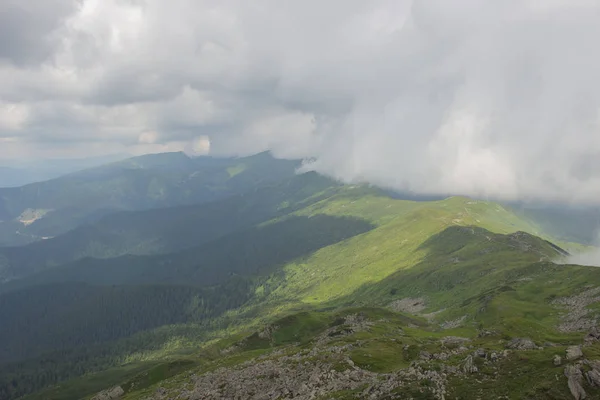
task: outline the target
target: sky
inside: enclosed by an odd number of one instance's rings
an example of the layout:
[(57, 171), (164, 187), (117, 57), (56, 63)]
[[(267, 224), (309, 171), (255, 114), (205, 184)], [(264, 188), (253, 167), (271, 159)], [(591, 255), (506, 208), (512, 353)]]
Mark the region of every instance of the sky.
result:
[(0, 159), (15, 158), (81, 157), (127, 152), (134, 154), (182, 150), (195, 155), (246, 155), (268, 150), (283, 158), (309, 157), (314, 161), (306, 167), (349, 181), (365, 181), (392, 188), (423, 193), (452, 193), (504, 199), (537, 199), (597, 203), (600, 199), (600, 35), (600, 3), (596, 0), (326, 0), (257, 0), (0, 0)]

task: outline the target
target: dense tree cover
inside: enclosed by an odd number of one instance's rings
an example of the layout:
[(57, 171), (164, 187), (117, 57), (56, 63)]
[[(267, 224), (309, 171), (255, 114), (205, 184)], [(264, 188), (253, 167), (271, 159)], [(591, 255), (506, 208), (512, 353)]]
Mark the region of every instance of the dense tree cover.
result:
[(367, 231), (374, 227), (364, 220), (348, 217), (335, 217), (318, 214), (312, 217), (290, 217), (274, 222), (227, 235), (208, 243), (176, 253), (152, 256), (126, 256), (110, 259), (84, 259), (71, 264), (55, 268), (3, 285), (2, 290), (7, 291), (29, 286), (55, 282), (81, 282), (108, 285), (168, 283), (207, 286), (224, 282), (234, 274), (248, 276), (268, 274), (287, 262), (309, 254), (323, 247)]
[(315, 173), (308, 173), (264, 186), (248, 193), (205, 204), (158, 209), (135, 212), (123, 212), (107, 216), (95, 223), (81, 227), (58, 237), (19, 247), (0, 248), (0, 279), (10, 279), (26, 275), (41, 269), (58, 265), (86, 257), (104, 258), (115, 257), (126, 254), (147, 254), (168, 253), (205, 243), (232, 232), (272, 218), (285, 215), (302, 206), (306, 206), (334, 193), (338, 187), (336, 183)]
[(4, 322), (0, 337), (0, 398), (15, 398), (61, 381), (123, 363), (131, 353), (157, 350), (174, 338), (194, 337), (202, 334), (204, 326), (210, 326), (210, 318), (215, 317), (230, 309), (238, 307), (251, 299), (260, 280), (233, 277), (224, 284), (216, 287), (203, 288), (184, 286), (153, 285), (149, 286), (97, 287), (78, 284), (58, 284), (31, 288), (0, 296), (0, 320)]
[[(17, 188), (0, 188), (0, 222), (0, 245), (20, 244), (58, 235), (97, 218), (119, 210), (137, 210), (208, 202), (246, 192), (258, 186), (293, 176), (298, 165), (297, 161), (275, 160), (268, 152), (245, 158), (214, 159), (209, 157), (189, 158), (182, 153), (168, 153), (139, 157), (83, 171), (48, 181), (32, 184)], [(49, 212), (45, 217), (25, 225), (14, 220), (27, 210), (44, 210)]]
[[(99, 370), (123, 361), (124, 355), (165, 342), (152, 335), (143, 336), (156, 328), (184, 324), (197, 324), (198, 334), (228, 310), (236, 308), (255, 298), (259, 285), (261, 297), (276, 288), (265, 281), (288, 262), (306, 256), (323, 247), (374, 228), (370, 223), (356, 218), (315, 215), (311, 217), (290, 217), (225, 236), (205, 245), (173, 254), (154, 256), (128, 256), (109, 260), (85, 259), (74, 265), (54, 269), (22, 281), (32, 286), (6, 292), (0, 296), (0, 320), (7, 329), (0, 330), (0, 360), (14, 362), (0, 371), (0, 390), (15, 396), (87, 372)], [(46, 371), (51, 364), (52, 372)], [(119, 341), (126, 344), (115, 345)]]

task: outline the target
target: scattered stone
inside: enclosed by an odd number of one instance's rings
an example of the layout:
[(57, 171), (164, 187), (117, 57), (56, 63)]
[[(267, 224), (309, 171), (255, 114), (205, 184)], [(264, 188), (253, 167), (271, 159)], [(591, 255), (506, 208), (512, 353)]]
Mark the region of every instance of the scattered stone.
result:
[[(425, 391), (430, 392), (434, 399), (445, 399), (447, 373), (424, 369), (418, 366), (388, 374), (380, 374), (356, 368), (340, 371), (334, 370), (332, 362), (338, 362), (335, 358), (312, 359), (299, 353), (294, 355), (265, 360), (260, 362), (249, 361), (232, 368), (222, 368), (193, 378), (194, 388), (169, 397), (185, 400), (250, 399), (255, 400), (289, 398), (304, 400), (323, 398), (331, 393), (346, 390), (362, 390), (359, 394), (359, 398), (370, 399), (389, 398), (397, 388), (403, 387), (414, 382), (428, 382)], [(158, 399), (156, 393), (151, 399)]]
[(454, 348), (462, 346), (465, 343), (470, 341), (470, 339), (468, 338), (452, 336), (448, 336), (441, 339), (441, 344), (445, 347), (450, 348)]
[(478, 348), (474, 353), (475, 356), (482, 358), (486, 358), (486, 351), (482, 348)]
[(562, 364), (562, 360), (561, 356), (557, 355), (555, 355), (553, 359), (553, 364), (556, 366), (560, 366)]
[(479, 330), (478, 333), (477, 337), (481, 338), (483, 337), (487, 337), (494, 336), (498, 335), (498, 332), (494, 331), (484, 330)]
[(496, 352), (492, 352), (490, 356), (490, 360), (494, 362), (498, 360), (499, 357), (497, 353)]
[(474, 363), (472, 354), (471, 356), (470, 354), (465, 360), (463, 365), (462, 368), (465, 373), (474, 373), (478, 372), (478, 368), (477, 367)]
[(568, 365), (565, 369), (564, 374), (568, 380), (568, 386), (571, 393), (576, 400), (582, 400), (587, 398), (586, 393), (581, 384), (582, 380), (582, 372), (578, 366)]
[(569, 346), (566, 350), (566, 359), (570, 361), (576, 360), (577, 359), (583, 357), (583, 354), (580, 346)]
[(598, 325), (597, 316), (593, 315), (589, 315), (590, 311), (587, 307), (591, 304), (600, 301), (600, 287), (592, 287), (578, 294), (573, 296), (556, 299), (551, 304), (561, 306), (568, 310), (562, 317), (558, 329), (562, 332), (576, 332), (590, 329)]
[(419, 313), (424, 310), (426, 306), (424, 298), (420, 297), (421, 298), (405, 298), (393, 301), (389, 305), (390, 308), (395, 311), (412, 313), (413, 314)]
[(113, 400), (120, 399), (122, 395), (123, 397), (124, 391), (120, 386), (117, 386), (110, 389), (105, 390), (92, 397), (91, 400)]
[(444, 329), (453, 329), (462, 326), (467, 317), (466, 315), (458, 318), (454, 320), (446, 321), (440, 324), (441, 328)]
[(596, 342), (600, 341), (600, 330), (596, 327), (598, 326), (593, 326), (588, 333), (584, 338), (584, 345), (588, 346), (593, 344)]
[(538, 348), (532, 340), (528, 338), (514, 338), (508, 343), (507, 348), (515, 350), (531, 350), (538, 349)]

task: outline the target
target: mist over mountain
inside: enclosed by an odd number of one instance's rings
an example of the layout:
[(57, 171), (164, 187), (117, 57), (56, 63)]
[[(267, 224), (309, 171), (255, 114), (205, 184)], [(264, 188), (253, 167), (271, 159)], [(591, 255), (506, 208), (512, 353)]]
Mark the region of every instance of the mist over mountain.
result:
[(30, 183), (39, 182), (59, 177), (74, 172), (108, 163), (122, 160), (131, 157), (125, 154), (116, 154), (107, 156), (89, 157), (78, 159), (55, 159), (32, 161), (13, 159), (4, 160), (0, 159), (0, 188), (23, 186)]
[(262, 1), (170, 0), (3, 0), (0, 9), (0, 400), (231, 400), (481, 399), (576, 400), (600, 398), (600, 273), (598, 233), (600, 229), (600, 7), (598, 0), (398, 0)]

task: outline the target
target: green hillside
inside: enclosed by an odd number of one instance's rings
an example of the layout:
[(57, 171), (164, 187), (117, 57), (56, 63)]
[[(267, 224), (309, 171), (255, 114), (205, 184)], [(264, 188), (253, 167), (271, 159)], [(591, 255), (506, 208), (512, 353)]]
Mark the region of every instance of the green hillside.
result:
[[(137, 157), (67, 175), (56, 179), (15, 188), (0, 188), (0, 246), (19, 245), (59, 235), (81, 225), (95, 221), (102, 216), (118, 211), (147, 209), (208, 202), (247, 192), (259, 186), (291, 177), (298, 165), (298, 161), (276, 160), (268, 152), (245, 158), (212, 158), (208, 157), (190, 158), (182, 153), (166, 153)], [(238, 173), (232, 174), (233, 169)]]
[[(573, 360), (553, 365), (554, 355), (565, 355), (567, 346), (580, 344), (596, 318), (600, 289), (600, 269), (552, 263), (568, 255), (533, 224), (497, 203), (454, 197), (438, 201), (421, 202), (395, 199), (374, 188), (361, 185), (339, 185), (310, 174), (214, 204), (227, 205), (212, 221), (233, 224), (214, 237), (198, 235), (200, 244), (166, 254), (134, 255), (103, 259), (86, 258), (49, 269), (3, 285), (0, 300), (0, 318), (12, 327), (1, 334), (0, 392), (11, 399), (59, 383), (29, 398), (68, 399), (86, 397), (119, 384), (125, 399), (194, 398), (193, 391), (214, 390), (214, 398), (250, 398), (265, 389), (286, 397), (272, 371), (280, 371), (282, 382), (322, 375), (337, 385), (300, 381), (292, 389), (302, 398), (318, 394), (323, 398), (407, 398), (476, 398), (483, 389), (500, 398), (568, 399), (570, 395), (563, 371), (567, 364), (579, 369)], [(166, 239), (184, 220), (171, 218), (173, 210), (149, 212), (158, 219), (139, 232), (158, 226)], [(589, 339), (583, 353), (582, 373), (594, 371), (593, 361), (600, 357), (600, 346)], [(524, 389), (523, 382), (512, 377), (510, 371), (535, 377), (533, 384)], [(140, 238), (104, 221), (106, 232)], [(234, 220), (246, 218), (246, 212), (263, 218), (235, 225)], [(599, 393), (585, 378), (581, 384), (589, 395)], [(183, 228), (179, 241), (192, 235)], [(578, 295), (585, 296), (581, 302), (569, 300)]]
[[(277, 216), (284, 216), (298, 209), (333, 195), (342, 186), (333, 181), (313, 173), (307, 173), (260, 187), (248, 193), (233, 196), (223, 200), (202, 204), (133, 212), (122, 212), (109, 215), (92, 224), (80, 227), (57, 237), (23, 246), (0, 248), (0, 280), (10, 280), (28, 275), (37, 271), (71, 262), (88, 257), (107, 258), (129, 255), (165, 254), (201, 245), (241, 229), (246, 229)], [(108, 263), (117, 269), (120, 261)], [(169, 260), (168, 256), (159, 260)], [(93, 262), (88, 260), (83, 265)]]

